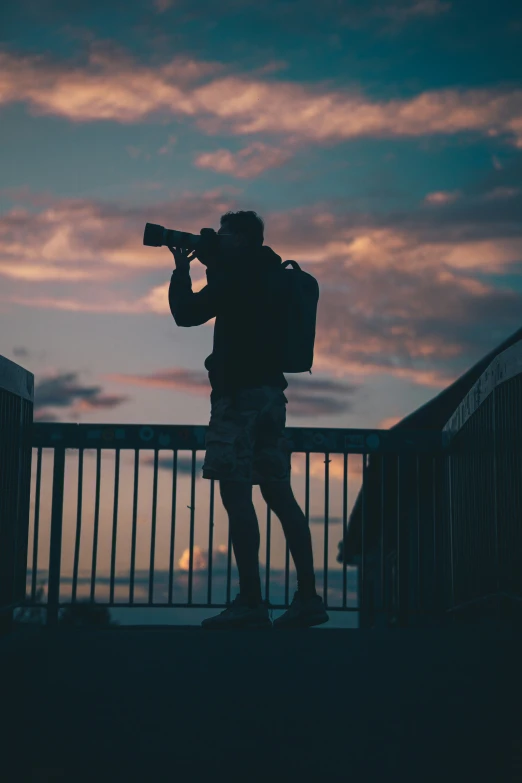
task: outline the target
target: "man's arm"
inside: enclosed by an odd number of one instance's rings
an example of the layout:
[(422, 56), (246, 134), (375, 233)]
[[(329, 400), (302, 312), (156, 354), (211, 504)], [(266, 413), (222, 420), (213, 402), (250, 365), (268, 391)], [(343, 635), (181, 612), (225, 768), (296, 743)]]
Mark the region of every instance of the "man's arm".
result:
[(172, 314), (177, 325), (187, 327), (201, 325), (217, 315), (226, 285), (224, 271), (215, 265), (207, 267), (207, 285), (195, 294), (192, 289), (189, 267), (179, 267), (173, 271), (169, 288), (169, 303)]

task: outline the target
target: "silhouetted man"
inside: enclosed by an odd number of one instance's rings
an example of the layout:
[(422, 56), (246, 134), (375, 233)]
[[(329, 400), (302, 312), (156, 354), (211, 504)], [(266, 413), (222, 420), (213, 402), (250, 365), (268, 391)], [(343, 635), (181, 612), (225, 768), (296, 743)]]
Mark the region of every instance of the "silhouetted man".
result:
[[(264, 222), (254, 211), (227, 212), (220, 220), (220, 249), (211, 253), (201, 250), (190, 252), (170, 247), (176, 262), (169, 289), (169, 303), (176, 325), (185, 327), (198, 326), (216, 316), (212, 354), (205, 361), (211, 387), (211, 416), (205, 443), (206, 453), (203, 469), (203, 478), (219, 480), (220, 494), (229, 518), (231, 538), (239, 573), (240, 593), (222, 614), (203, 621), (203, 628), (272, 627), (267, 602), (262, 599), (258, 558), (260, 539), (258, 522), (252, 499), (252, 484), (259, 484), (262, 496), (281, 522), (296, 567), (298, 587), (289, 610), (273, 623), (274, 627), (306, 627), (327, 622), (329, 618), (321, 598), (316, 592), (311, 535), (304, 515), (293, 494), (290, 483), (291, 453), (285, 438), (287, 383), (282, 371), (279, 357), (284, 309), (277, 277), (282, 258), (264, 244)], [(207, 286), (193, 294), (190, 276), (190, 262), (196, 256), (207, 268)]]

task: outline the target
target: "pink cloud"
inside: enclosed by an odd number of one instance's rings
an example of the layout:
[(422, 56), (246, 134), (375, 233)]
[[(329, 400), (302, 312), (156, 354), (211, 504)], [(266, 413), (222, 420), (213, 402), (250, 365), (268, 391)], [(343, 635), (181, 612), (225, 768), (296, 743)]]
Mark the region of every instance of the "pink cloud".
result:
[[(231, 195), (239, 192), (234, 188), (217, 188), (202, 194), (178, 193), (176, 197), (144, 208), (137, 217), (135, 208), (87, 199), (49, 199), (49, 195), (39, 198), (23, 189), (5, 189), (0, 192), (22, 202), (0, 216), (0, 276), (14, 281), (66, 283), (82, 282), (84, 292), (93, 284), (132, 278), (142, 270), (172, 266), (172, 256), (166, 247), (161, 251), (143, 245), (143, 230), (146, 222), (156, 222), (172, 226), (172, 215), (178, 215), (178, 225), (189, 232), (198, 233), (201, 227), (215, 224), (220, 215), (232, 208), (234, 201)], [(36, 214), (25, 207), (24, 200), (30, 204), (44, 207)]]
[[(503, 204), (495, 223), (487, 224), (495, 209), (495, 202), (473, 201), (473, 209), (483, 208), (470, 226), (469, 209), (460, 221), (457, 212), (444, 224), (446, 204), (392, 221), (333, 211), (326, 202), (268, 214), (253, 204), (266, 221), (265, 242), (285, 259), (292, 258), (318, 278), (321, 289), (318, 316), (314, 372), (357, 376), (380, 375), (406, 379), (419, 385), (442, 388), (457, 377), (450, 365), (466, 350), (459, 337), (464, 323), (468, 335), (473, 322), (489, 320), (501, 327), (519, 322), (520, 295), (508, 289), (498, 289), (474, 276), (477, 271), (508, 273), (512, 264), (522, 259), (522, 238), (506, 220)], [(240, 206), (227, 189), (217, 189), (200, 195), (186, 193), (144, 208), (78, 199), (57, 199), (54, 204), (43, 204), (38, 213), (19, 206), (0, 217), (0, 275), (2, 279), (1, 301), (14, 305), (87, 312), (128, 313), (156, 313), (171, 319), (167, 296), (173, 257), (167, 249), (147, 248), (142, 245), (143, 224), (152, 221), (197, 233), (202, 225), (216, 225), (220, 214)], [(198, 262), (192, 271), (194, 292), (206, 284), (204, 269)], [(164, 270), (164, 282), (152, 284), (148, 277), (152, 270)], [(177, 329), (180, 339), (192, 340), (190, 330)], [(150, 382), (161, 383), (158, 376)]]
[(316, 142), (364, 137), (403, 137), (466, 132), (509, 134), (517, 145), (522, 145), (522, 90), (493, 88), (464, 90), (452, 89), (426, 91), (411, 98), (374, 102), (355, 90), (329, 90), (320, 85), (302, 85), (283, 80), (271, 81), (248, 76), (224, 75), (228, 67), (219, 62), (202, 62), (186, 56), (179, 56), (160, 66), (141, 65), (121, 51), (92, 43), (87, 65), (79, 66), (53, 61), (45, 55), (18, 56), (4, 52), (0, 53), (0, 103), (26, 102), (33, 114), (59, 116), (74, 122), (110, 120), (126, 124), (148, 120), (153, 115), (192, 117), (199, 127), (213, 133), (221, 131), (238, 135), (272, 133), (297, 140)]
[(259, 142), (255, 142), (235, 154), (225, 149), (220, 149), (211, 153), (201, 153), (195, 159), (195, 165), (201, 168), (211, 169), (217, 172), (229, 174), (238, 178), (248, 178), (256, 176), (265, 171), (279, 166), (291, 157), (292, 153), (289, 149), (281, 149)]
[[(75, 284), (82, 281), (82, 295), (86, 295), (90, 286), (97, 290), (97, 306), (101, 305), (100, 294), (111, 281), (130, 280), (154, 268), (172, 268), (172, 256), (168, 250), (143, 246), (143, 228), (146, 222), (153, 222), (197, 233), (202, 225), (218, 225), (219, 215), (236, 207), (237, 189), (218, 188), (203, 194), (180, 193), (176, 198), (160, 201), (141, 210), (88, 199), (56, 199), (53, 204), (43, 199), (44, 207), (37, 214), (19, 204), (0, 217), (0, 275), (6, 279), (29, 283)], [(324, 205), (318, 204), (312, 207), (274, 214), (267, 222), (266, 244), (275, 240), (275, 247), (283, 258), (298, 258), (306, 263), (335, 264), (345, 270), (364, 264), (376, 270), (394, 267), (425, 269), (438, 266), (443, 262), (451, 268), (499, 270), (509, 261), (522, 257), (521, 238), (516, 236), (471, 238), (454, 234), (445, 240), (444, 236), (422, 237), (412, 230), (389, 226), (372, 226), (366, 219), (358, 218), (357, 226), (348, 226)], [(204, 271), (199, 263), (193, 268), (197, 278), (204, 279)], [(116, 308), (116, 301), (107, 299), (107, 309)], [(55, 290), (43, 300), (57, 299)], [(64, 296), (69, 308), (75, 299)], [(172, 214), (177, 216), (176, 225), (172, 225)]]
[[(297, 377), (293, 379), (291, 393), (293, 414), (300, 416), (332, 415), (348, 412), (352, 407), (352, 397), (358, 389), (357, 385), (333, 378), (314, 379), (312, 383), (305, 379)], [(122, 385), (138, 386), (156, 389), (165, 389), (183, 392), (192, 396), (208, 397), (210, 389), (207, 372), (203, 370), (190, 370), (183, 368), (170, 368), (145, 375), (120, 374), (114, 373), (103, 376), (105, 381)]]
[(459, 191), (455, 191), (451, 192), (447, 191), (438, 191), (427, 194), (425, 198), (425, 202), (438, 205), (442, 204), (451, 203), (457, 200), (461, 195)]

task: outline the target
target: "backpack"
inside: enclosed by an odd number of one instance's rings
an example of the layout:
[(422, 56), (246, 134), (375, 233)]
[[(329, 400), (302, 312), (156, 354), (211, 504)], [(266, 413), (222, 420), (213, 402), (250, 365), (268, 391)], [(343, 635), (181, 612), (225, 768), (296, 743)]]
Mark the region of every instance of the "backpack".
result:
[[(319, 285), (314, 277), (300, 268), (295, 260), (287, 260), (281, 264), (284, 297), (284, 301), (287, 306), (287, 311), (284, 317), (286, 327), (282, 344), (282, 372), (287, 373), (311, 372), (315, 338), (317, 306), (319, 295)], [(287, 265), (291, 265), (290, 271), (286, 270)]]

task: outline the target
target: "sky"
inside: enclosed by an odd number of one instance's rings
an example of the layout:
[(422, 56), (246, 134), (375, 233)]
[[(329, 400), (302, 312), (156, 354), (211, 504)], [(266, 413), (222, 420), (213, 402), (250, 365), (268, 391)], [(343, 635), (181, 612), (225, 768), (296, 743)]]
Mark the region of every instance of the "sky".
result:
[[(203, 362), (212, 349), (214, 319), (197, 329), (176, 327), (167, 302), (173, 260), (169, 249), (142, 246), (146, 221), (198, 234), (201, 227), (219, 228), (219, 216), (229, 210), (254, 209), (265, 221), (265, 244), (316, 277), (320, 286), (313, 374), (287, 374), (287, 427), (388, 428), (436, 395), (522, 325), (522, 69), (519, 55), (522, 9), (517, 2), (407, 0), (252, 3), (248, 0), (194, 3), (187, 0), (22, 0), (1, 5), (0, 17), (0, 353), (35, 374), (34, 421), (208, 425), (210, 388)], [(323, 496), (317, 483), (311, 510), (314, 551), (322, 564)], [(332, 509), (329, 552), (333, 564), (341, 533), (339, 508)], [(349, 472), (350, 506), (360, 486), (361, 466), (353, 462)], [(205, 285), (205, 268), (197, 262), (190, 267), (194, 292)], [(293, 455), (293, 484), (304, 492), (300, 455)], [(341, 492), (342, 466), (332, 462), (331, 478)], [(310, 461), (318, 483), (322, 478), (324, 456)], [(190, 480), (190, 457), (180, 457), (181, 477)], [(167, 481), (172, 461), (165, 457), (160, 469)], [(208, 495), (210, 482), (198, 478), (198, 492)], [(202, 525), (199, 544), (203, 561), (207, 553)]]

